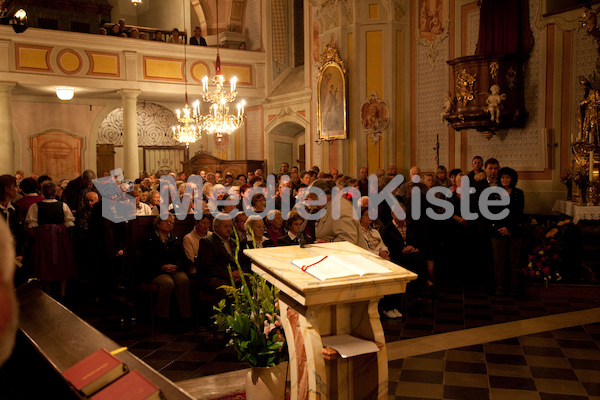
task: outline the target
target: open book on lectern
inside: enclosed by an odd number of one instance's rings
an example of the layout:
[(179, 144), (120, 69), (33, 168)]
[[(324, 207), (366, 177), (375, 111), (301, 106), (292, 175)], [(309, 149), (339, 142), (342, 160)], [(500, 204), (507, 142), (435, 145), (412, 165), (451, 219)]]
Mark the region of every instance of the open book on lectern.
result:
[(389, 269), (366, 258), (359, 254), (342, 255), (338, 254), (321, 256), (293, 260), (292, 264), (320, 280), (323, 280), (357, 275), (362, 276), (368, 274), (380, 274), (394, 272)]

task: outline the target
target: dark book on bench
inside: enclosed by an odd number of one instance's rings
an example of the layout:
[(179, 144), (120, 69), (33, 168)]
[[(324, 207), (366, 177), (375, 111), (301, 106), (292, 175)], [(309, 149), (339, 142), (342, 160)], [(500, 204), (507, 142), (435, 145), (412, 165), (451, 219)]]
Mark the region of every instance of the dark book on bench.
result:
[(120, 378), (115, 382), (106, 387), (99, 392), (92, 396), (90, 400), (158, 400), (162, 399), (161, 393), (158, 387), (151, 382), (135, 369)]
[(113, 355), (106, 350), (102, 348), (80, 361), (63, 372), (63, 376), (68, 380), (75, 389), (87, 396), (91, 395), (125, 374), (128, 370), (127, 366)]

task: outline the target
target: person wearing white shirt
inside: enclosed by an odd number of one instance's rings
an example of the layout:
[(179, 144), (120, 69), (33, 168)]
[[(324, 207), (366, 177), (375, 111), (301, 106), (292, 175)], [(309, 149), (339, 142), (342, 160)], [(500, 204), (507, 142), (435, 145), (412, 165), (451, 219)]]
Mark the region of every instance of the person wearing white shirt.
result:
[(60, 298), (64, 299), (66, 295), (66, 286), (67, 280), (77, 275), (71, 241), (67, 228), (73, 227), (75, 219), (68, 205), (56, 199), (56, 183), (47, 180), (42, 186), (43, 201), (33, 204), (28, 211), (25, 222), (28, 228), (36, 230), (34, 249), (34, 274), (49, 288), (49, 282), (60, 281)]
[(146, 204), (142, 202), (141, 201), (141, 192), (137, 187), (130, 191), (130, 195), (134, 197), (136, 200), (136, 216), (149, 216), (153, 215), (152, 213), (152, 209)]
[(185, 253), (188, 259), (193, 263), (188, 274), (189, 275), (196, 273), (195, 259), (198, 254), (199, 242), (201, 238), (211, 235), (212, 233), (209, 229), (212, 224), (210, 213), (203, 213), (201, 220), (195, 220), (195, 224), (194, 229), (183, 238), (183, 245)]

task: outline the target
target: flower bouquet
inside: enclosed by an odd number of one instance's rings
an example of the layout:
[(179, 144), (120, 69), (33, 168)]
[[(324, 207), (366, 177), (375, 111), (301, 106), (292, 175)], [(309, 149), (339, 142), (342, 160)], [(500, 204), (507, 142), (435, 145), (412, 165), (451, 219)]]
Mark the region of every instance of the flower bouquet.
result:
[(276, 366), (285, 356), (287, 352), (283, 351), (285, 342), (279, 314), (278, 299), (279, 290), (257, 275), (244, 273), (239, 262), (239, 241), (234, 259), (241, 278), (241, 286), (237, 287), (233, 278), (232, 267), (228, 266), (231, 282), (231, 286), (222, 286), (230, 301), (222, 300), (213, 308), (216, 313), (213, 317), (222, 330), (230, 337), (228, 345), (234, 347), (238, 355), (239, 360), (244, 361), (255, 367), (269, 367)]
[(573, 237), (573, 230), (575, 227), (570, 219), (557, 221), (550, 220), (544, 224), (538, 224), (536, 220), (532, 220), (530, 224), (532, 241), (526, 265), (522, 270), (523, 274), (532, 281), (544, 282), (547, 286), (549, 283), (561, 281), (564, 274), (563, 270), (570, 267), (566, 263), (567, 253), (566, 248)]

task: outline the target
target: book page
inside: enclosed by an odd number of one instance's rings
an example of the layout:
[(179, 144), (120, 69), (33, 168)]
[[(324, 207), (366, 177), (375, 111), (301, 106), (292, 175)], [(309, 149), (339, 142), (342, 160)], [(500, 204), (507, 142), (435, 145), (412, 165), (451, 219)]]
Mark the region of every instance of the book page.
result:
[(368, 274), (383, 273), (387, 273), (394, 272), (387, 268), (370, 260), (360, 254), (356, 254), (342, 255), (337, 254), (330, 257), (335, 259), (336, 261), (344, 266), (344, 267), (353, 271), (357, 274), (361, 276)]
[(378, 346), (372, 341), (362, 339), (347, 334), (331, 336), (321, 338), (324, 347), (329, 347), (337, 351), (342, 358), (346, 358), (364, 354), (378, 352), (379, 350)]
[(320, 280), (351, 276), (352, 275), (357, 275), (357, 273), (347, 268), (342, 264), (341, 264), (332, 256), (318, 256), (314, 257), (293, 260), (292, 264)]

